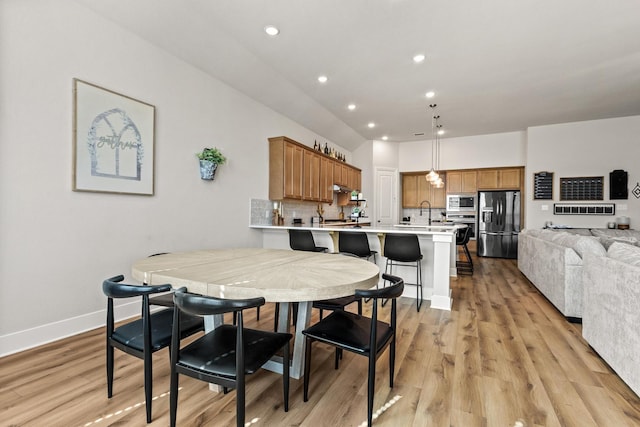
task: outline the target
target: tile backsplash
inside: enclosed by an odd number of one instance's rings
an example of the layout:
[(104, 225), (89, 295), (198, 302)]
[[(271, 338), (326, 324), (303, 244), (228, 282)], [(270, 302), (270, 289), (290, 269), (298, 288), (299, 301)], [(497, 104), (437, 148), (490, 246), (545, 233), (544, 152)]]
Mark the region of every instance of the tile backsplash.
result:
[[(282, 212), (284, 219), (284, 224), (289, 225), (293, 222), (293, 218), (301, 218), (304, 224), (311, 225), (311, 217), (318, 216), (317, 210), (319, 203), (287, 201), (277, 202), (278, 206), (282, 203)], [(251, 211), (251, 225), (272, 225), (272, 221), (274, 205), (274, 201), (259, 199), (251, 199), (250, 207)], [(334, 202), (333, 204), (321, 203), (324, 212), (323, 217), (327, 219), (336, 219), (339, 217), (340, 207)], [(345, 215), (349, 214), (345, 209)]]

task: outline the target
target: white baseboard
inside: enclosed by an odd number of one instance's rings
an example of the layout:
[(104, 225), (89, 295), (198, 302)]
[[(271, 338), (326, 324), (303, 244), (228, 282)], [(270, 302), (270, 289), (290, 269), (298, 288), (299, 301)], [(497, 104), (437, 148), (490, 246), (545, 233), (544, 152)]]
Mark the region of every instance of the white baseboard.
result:
[[(106, 307), (105, 309), (90, 313), (24, 330), (6, 335), (0, 336), (0, 357), (6, 356), (12, 354), (85, 332), (105, 325), (106, 317)], [(140, 302), (138, 301), (126, 303), (115, 307), (116, 322), (117, 321), (140, 315)]]

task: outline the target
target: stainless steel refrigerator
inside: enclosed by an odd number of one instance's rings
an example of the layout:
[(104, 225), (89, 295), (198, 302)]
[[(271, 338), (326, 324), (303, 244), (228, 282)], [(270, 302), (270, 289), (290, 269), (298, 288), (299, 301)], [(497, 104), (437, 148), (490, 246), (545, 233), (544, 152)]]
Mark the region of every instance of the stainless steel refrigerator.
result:
[(478, 256), (517, 259), (518, 234), (520, 230), (520, 211), (521, 203), (519, 191), (480, 191), (478, 199), (478, 225), (477, 252)]

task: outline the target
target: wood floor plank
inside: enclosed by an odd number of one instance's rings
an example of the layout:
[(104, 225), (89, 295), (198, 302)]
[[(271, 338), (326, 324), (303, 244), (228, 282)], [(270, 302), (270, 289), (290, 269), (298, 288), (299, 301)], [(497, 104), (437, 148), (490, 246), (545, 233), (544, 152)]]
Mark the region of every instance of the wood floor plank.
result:
[[(400, 425), (474, 427), (512, 426), (519, 418), (528, 427), (640, 426), (640, 399), (582, 339), (580, 325), (569, 323), (520, 273), (514, 260), (478, 258), (474, 256), (475, 274), (452, 279), (453, 302), (451, 312), (430, 308), (427, 301), (417, 313), (414, 299), (398, 299), (398, 330), (395, 387), (389, 388), (388, 351), (376, 363), (375, 407), (378, 415), (373, 425), (394, 427)], [(104, 329), (98, 329), (0, 359), (0, 426), (146, 426), (141, 361), (116, 350), (114, 398), (106, 398)], [(286, 414), (282, 407), (282, 384), (280, 376), (263, 370), (249, 377), (247, 383), (247, 422), (252, 426), (359, 426), (366, 420), (367, 360), (360, 356), (345, 354), (338, 370), (333, 367), (333, 349), (314, 344), (309, 403), (302, 400), (302, 380), (291, 380), (290, 411)], [(191, 378), (180, 376), (178, 426), (235, 426), (235, 390), (226, 394), (209, 392), (207, 384)], [(167, 426), (169, 417), (169, 353), (163, 350), (154, 355), (153, 421), (149, 426)], [(273, 327), (274, 304), (267, 304), (261, 310), (260, 321), (252, 309), (245, 314), (245, 325), (270, 331)], [(379, 311), (382, 319), (388, 319), (388, 305)], [(364, 315), (370, 315), (372, 306), (364, 304)], [(312, 322), (319, 320), (315, 310)]]

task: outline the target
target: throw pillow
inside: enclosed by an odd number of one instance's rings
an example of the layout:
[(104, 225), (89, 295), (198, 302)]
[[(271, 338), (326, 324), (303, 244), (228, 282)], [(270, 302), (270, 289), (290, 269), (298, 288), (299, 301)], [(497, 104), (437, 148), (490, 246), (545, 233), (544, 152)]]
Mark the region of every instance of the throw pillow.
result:
[(606, 256), (607, 252), (604, 247), (597, 238), (591, 237), (581, 236), (575, 243), (573, 247), (580, 257), (584, 259), (585, 254), (590, 253), (599, 256)]
[(635, 246), (628, 244), (618, 242), (614, 242), (609, 248), (607, 253), (609, 257), (631, 265), (640, 267), (640, 247)]

